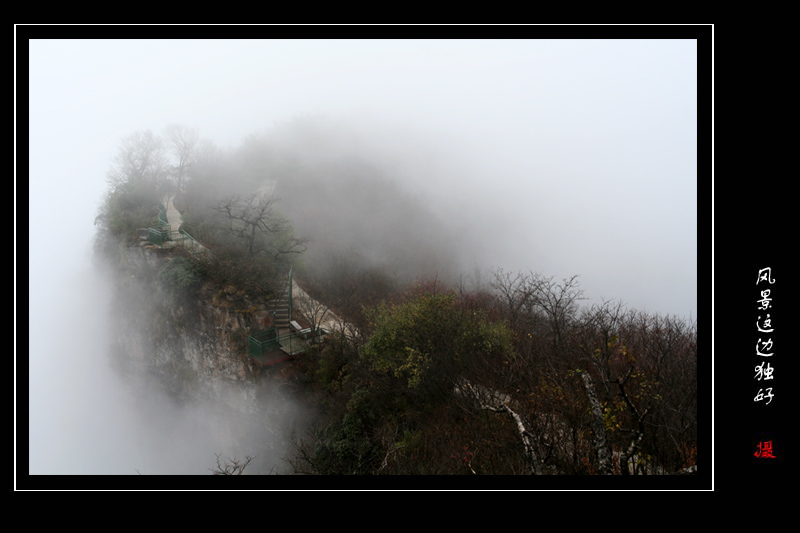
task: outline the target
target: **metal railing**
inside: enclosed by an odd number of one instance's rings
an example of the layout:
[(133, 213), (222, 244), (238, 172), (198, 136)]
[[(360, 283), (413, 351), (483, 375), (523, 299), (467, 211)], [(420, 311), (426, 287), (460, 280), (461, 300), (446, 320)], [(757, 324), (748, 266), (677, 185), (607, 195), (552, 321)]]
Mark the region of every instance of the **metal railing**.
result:
[(152, 243), (163, 247), (164, 243), (171, 240), (171, 228), (168, 224), (163, 226), (155, 227), (148, 228), (148, 240)]
[(190, 251), (191, 255), (195, 258), (198, 253), (214, 253), (204, 246), (198, 241), (192, 237), (189, 233), (180, 228), (179, 233), (182, 237), (179, 241), (181, 246)]
[(157, 216), (157, 219), (159, 226), (147, 228), (148, 232), (148, 240), (152, 243), (163, 247), (164, 243), (173, 240), (172, 235), (171, 226), (167, 220), (166, 207), (159, 201), (158, 206), (159, 212)]
[(166, 207), (161, 203), (159, 203), (158, 206), (159, 210), (158, 219), (159, 223), (163, 226), (169, 225), (168, 218), (167, 220)]
[(166, 243), (170, 243), (168, 247), (181, 247), (189, 251), (191, 255), (195, 258), (202, 253), (213, 253), (183, 229), (174, 232), (169, 224), (165, 224), (160, 226), (147, 228), (149, 242), (159, 246), (164, 247)]
[(250, 355), (252, 360), (262, 366), (266, 366), (292, 358), (305, 352), (309, 345), (309, 341), (297, 333), (291, 333), (280, 336), (277, 335), (279, 328), (272, 328), (253, 334), (249, 335)]

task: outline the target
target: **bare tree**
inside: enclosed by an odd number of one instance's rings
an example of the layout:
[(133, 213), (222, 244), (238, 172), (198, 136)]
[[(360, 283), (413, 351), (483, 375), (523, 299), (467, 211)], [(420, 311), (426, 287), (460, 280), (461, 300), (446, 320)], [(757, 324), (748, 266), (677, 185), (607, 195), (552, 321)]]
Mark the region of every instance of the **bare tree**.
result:
[(138, 131), (124, 138), (117, 154), (114, 159), (114, 164), (108, 174), (108, 182), (114, 188), (126, 183), (149, 186), (155, 188), (162, 186), (167, 173), (168, 166), (163, 139), (153, 134), (149, 129), (145, 131)]
[(172, 172), (176, 182), (176, 192), (181, 193), (184, 180), (191, 168), (195, 155), (195, 149), (198, 144), (199, 139), (198, 130), (195, 128), (189, 128), (185, 126), (176, 124), (170, 124), (166, 129), (166, 136), (171, 152), (177, 159), (177, 164), (172, 166)]
[(530, 305), (530, 289), (527, 276), (519, 273), (513, 274), (499, 269), (492, 272), (494, 279), (490, 284), (503, 304), (510, 327), (515, 328), (523, 313)]
[(243, 475), (246, 468), (254, 458), (247, 456), (244, 461), (237, 459), (228, 459), (223, 463), (222, 463), (220, 454), (215, 454), (216, 458), (216, 468), (212, 468), (210, 469), (213, 475)]
[(277, 212), (276, 207), (277, 199), (274, 195), (256, 194), (244, 199), (238, 195), (226, 197), (212, 209), (223, 215), (228, 223), (230, 233), (236, 238), (242, 241), (249, 256), (254, 256), (265, 253), (276, 259), (285, 254), (299, 254), (306, 250), (306, 240), (293, 237), (291, 223)]
[[(586, 369), (582, 375), (587, 396), (592, 406), (596, 449), (599, 459), (612, 448), (621, 474), (631, 474), (630, 462), (646, 444), (649, 455), (673, 441), (679, 454), (685, 451), (683, 445), (694, 440), (682, 431), (696, 427), (696, 419), (692, 417), (694, 403), (675, 401), (685, 391), (684, 397), (691, 397), (691, 385), (696, 379), (688, 372), (675, 373), (666, 365), (679, 365), (684, 360), (691, 334), (680, 322), (626, 311), (623, 304), (611, 301), (593, 306), (584, 313), (580, 345), (584, 355), (581, 360)], [(598, 380), (596, 386), (589, 377), (590, 369)], [(666, 461), (662, 461), (662, 468), (675, 469)], [(599, 410), (600, 401), (608, 406), (605, 411)], [(605, 428), (601, 425), (604, 415), (608, 417)], [(681, 419), (687, 419), (695, 422), (686, 424)], [(650, 422), (654, 415), (661, 419)], [(601, 470), (607, 466), (601, 461)]]

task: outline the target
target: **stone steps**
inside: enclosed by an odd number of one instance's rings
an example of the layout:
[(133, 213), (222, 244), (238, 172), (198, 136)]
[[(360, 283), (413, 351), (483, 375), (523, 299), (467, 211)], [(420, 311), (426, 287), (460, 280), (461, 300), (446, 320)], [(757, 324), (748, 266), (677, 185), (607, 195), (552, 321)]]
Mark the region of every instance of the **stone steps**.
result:
[(271, 303), (270, 308), (274, 314), (273, 317), (273, 325), (279, 328), (288, 328), (291, 319), (288, 298), (288, 287), (283, 293), (281, 297), (275, 300)]

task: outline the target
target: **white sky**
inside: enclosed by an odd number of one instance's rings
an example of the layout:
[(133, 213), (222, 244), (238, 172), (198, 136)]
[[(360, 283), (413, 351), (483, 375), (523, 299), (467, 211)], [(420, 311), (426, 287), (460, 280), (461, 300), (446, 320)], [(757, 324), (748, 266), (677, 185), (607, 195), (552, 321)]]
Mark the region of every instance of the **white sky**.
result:
[[(87, 259), (97, 206), (105, 189), (105, 174), (123, 136), (148, 128), (159, 134), (169, 122), (198, 127), (201, 135), (224, 147), (238, 145), (245, 136), (297, 115), (319, 114), (353, 123), (370, 131), (369, 142), (393, 151), (410, 187), (423, 193), (444, 216), (467, 217), (464, 228), (485, 245), (486, 257), (507, 270), (532, 270), (561, 278), (577, 274), (588, 297), (620, 299), (633, 308), (697, 318), (697, 42), (690, 40), (239, 40), (35, 40), (30, 42), (30, 233), (31, 319), (31, 370), (50, 365), (38, 331), (58, 325), (71, 344), (84, 338), (82, 324), (96, 317), (86, 303), (72, 305), (72, 297), (90, 298), (101, 307), (104, 296), (77, 281), (92, 278)], [(81, 324), (59, 325), (73, 307), (81, 312)]]

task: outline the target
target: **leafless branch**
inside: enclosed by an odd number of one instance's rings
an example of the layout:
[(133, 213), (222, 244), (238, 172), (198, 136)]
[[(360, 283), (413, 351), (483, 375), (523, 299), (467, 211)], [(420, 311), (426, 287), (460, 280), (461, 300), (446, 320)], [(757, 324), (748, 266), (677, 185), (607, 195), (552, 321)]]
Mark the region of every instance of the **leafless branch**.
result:
[(481, 409), (499, 413), (506, 413), (511, 417), (515, 424), (522, 443), (524, 447), (525, 455), (531, 463), (535, 474), (542, 475), (542, 465), (535, 450), (533, 436), (527, 429), (521, 416), (508, 405), (508, 397), (496, 391), (489, 390), (484, 387), (474, 385), (463, 379), (458, 386), (458, 391), (462, 393), (466, 393), (472, 396), (478, 403)]
[(237, 195), (227, 197), (211, 208), (222, 215), (228, 221), (229, 231), (236, 238), (243, 240), (249, 255), (253, 256), (262, 252), (266, 252), (277, 259), (281, 255), (305, 252), (307, 240), (297, 238), (291, 235), (291, 223), (276, 211), (275, 206), (278, 200), (275, 196), (268, 194), (256, 194), (248, 198), (243, 198)]
[(221, 454), (215, 454), (216, 458), (216, 468), (209, 469), (213, 475), (243, 475), (245, 469), (249, 465), (253, 458), (248, 456), (244, 461), (228, 458), (224, 464), (220, 461)]

